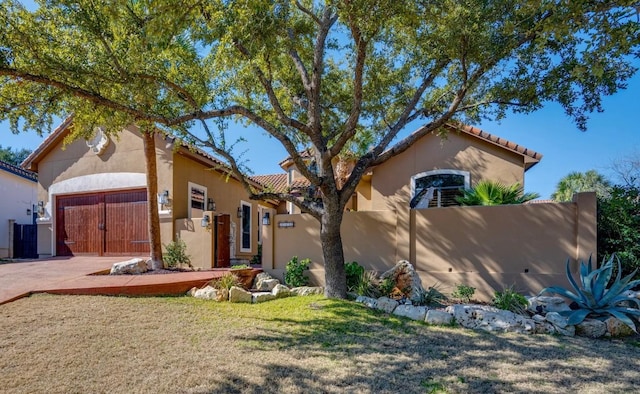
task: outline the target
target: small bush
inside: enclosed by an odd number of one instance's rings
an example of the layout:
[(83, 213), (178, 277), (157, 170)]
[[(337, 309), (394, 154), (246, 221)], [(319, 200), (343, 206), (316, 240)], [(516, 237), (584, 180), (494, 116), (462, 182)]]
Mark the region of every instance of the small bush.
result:
[(286, 284), (291, 287), (297, 287), (306, 286), (309, 284), (309, 280), (308, 276), (304, 275), (304, 271), (307, 270), (311, 262), (310, 258), (299, 261), (297, 256), (294, 256), (287, 264), (285, 270), (285, 275), (284, 279)]
[(417, 295), (411, 300), (414, 304), (427, 306), (432, 305), (439, 304), (441, 301), (446, 300), (446, 296), (442, 292), (438, 290), (439, 285), (437, 283), (427, 289), (423, 289), (419, 291)]
[(373, 298), (377, 298), (380, 296), (379, 281), (376, 272), (372, 271), (363, 271), (354, 289), (354, 292), (359, 295)]
[(191, 263), (190, 258), (186, 253), (186, 245), (184, 241), (180, 239), (172, 242), (164, 246), (167, 252), (163, 254), (163, 260), (167, 267), (174, 268), (181, 264), (187, 265), (191, 268), (193, 268)]
[(379, 287), (381, 295), (387, 297), (391, 295), (396, 287), (396, 283), (395, 282), (392, 278), (388, 277), (386, 278), (380, 282)]
[(249, 265), (245, 264), (236, 264), (238, 265), (233, 265), (229, 268), (232, 269), (245, 269), (252, 268)]
[(528, 303), (527, 299), (522, 295), (513, 289), (513, 287), (509, 287), (501, 291), (494, 291), (494, 297), (492, 302), (493, 306), (503, 310), (507, 310), (519, 314), (525, 314)]
[(471, 299), (475, 293), (475, 287), (473, 287), (466, 285), (462, 284), (458, 284), (455, 289), (452, 293), (452, 297), (458, 299), (462, 300), (468, 303)]
[(345, 264), (345, 268), (347, 288), (348, 291), (355, 291), (356, 287), (357, 287), (363, 273), (364, 273), (365, 269), (356, 262), (350, 262)]
[(242, 286), (242, 282), (238, 276), (230, 272), (227, 272), (221, 277), (212, 281), (211, 284), (213, 287), (219, 290), (225, 289), (229, 290), (231, 287), (235, 286), (239, 287)]

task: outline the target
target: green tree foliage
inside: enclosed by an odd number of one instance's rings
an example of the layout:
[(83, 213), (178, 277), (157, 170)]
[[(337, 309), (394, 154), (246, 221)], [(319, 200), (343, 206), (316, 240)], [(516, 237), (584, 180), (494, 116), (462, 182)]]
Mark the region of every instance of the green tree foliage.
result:
[(598, 198), (598, 260), (603, 261), (615, 253), (622, 265), (623, 274), (629, 274), (636, 269), (640, 270), (640, 188), (632, 186), (615, 186), (611, 188), (609, 198)]
[(517, 183), (508, 186), (498, 182), (485, 180), (479, 182), (471, 189), (465, 190), (463, 195), (455, 198), (460, 204), (469, 206), (478, 205), (490, 206), (494, 205), (521, 204), (539, 197), (539, 193), (524, 193), (522, 187)]
[(583, 173), (579, 172), (571, 172), (560, 180), (556, 187), (556, 189), (551, 198), (556, 201), (561, 202), (565, 202), (572, 201), (573, 195), (580, 192), (587, 192), (594, 191), (599, 198), (603, 198), (607, 197), (609, 193), (610, 183), (606, 178), (606, 177), (594, 170), (590, 170)]
[(0, 144), (0, 161), (2, 161), (18, 166), (25, 160), (31, 152), (30, 150), (24, 148), (20, 149), (13, 149), (10, 147), (4, 148)]
[[(95, 125), (107, 125), (108, 132), (116, 133), (130, 123), (174, 133), (187, 142), (212, 152), (225, 161), (255, 199), (277, 199), (291, 202), (320, 220), (328, 297), (346, 297), (346, 284), (340, 227), (345, 207), (366, 171), (401, 153), (426, 134), (439, 132), (446, 122), (502, 118), (509, 109), (525, 113), (541, 108), (545, 102), (557, 101), (583, 130), (590, 112), (601, 110), (601, 97), (617, 92), (636, 71), (631, 62), (638, 53), (640, 35), (633, 1), (602, 2), (584, 1), (445, 1), (439, 2), (380, 0), (320, 1), (305, 0), (171, 1), (137, 1), (41, 0), (32, 12), (13, 0), (4, 0), (0, 8), (0, 105), (0, 120), (9, 119), (13, 132), (22, 129), (46, 130), (54, 116), (74, 113), (74, 137), (89, 135)], [(225, 119), (256, 125), (281, 143), (322, 201), (298, 199), (292, 195), (252, 190), (235, 144), (226, 140)], [(349, 151), (356, 151), (354, 169), (339, 184), (331, 161)], [(297, 153), (307, 147), (313, 148), (312, 166)], [(408, 136), (404, 128), (415, 120), (424, 125)], [(242, 135), (251, 139), (251, 128)]]

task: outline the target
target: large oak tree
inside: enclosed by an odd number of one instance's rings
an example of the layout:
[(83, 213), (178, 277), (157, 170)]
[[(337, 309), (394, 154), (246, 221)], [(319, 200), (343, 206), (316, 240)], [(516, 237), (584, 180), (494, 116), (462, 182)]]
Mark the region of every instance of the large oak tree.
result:
[[(367, 170), (405, 151), (414, 141), (452, 121), (472, 122), (503, 117), (508, 110), (531, 112), (551, 101), (559, 102), (582, 130), (589, 112), (601, 110), (601, 96), (615, 93), (633, 73), (640, 35), (633, 1), (492, 1), (482, 0), (404, 1), (392, 0), (294, 1), (242, 0), (194, 1), (114, 1), (107, 5), (92, 1), (43, 1), (37, 10), (29, 11), (10, 0), (0, 6), (0, 97), (3, 118), (11, 119), (13, 130), (46, 128), (53, 115), (75, 113), (75, 136), (86, 136), (96, 124), (106, 124), (114, 134), (131, 122), (177, 134), (186, 142), (207, 149), (225, 161), (256, 199), (278, 199), (292, 202), (319, 220), (326, 273), (326, 296), (345, 297), (346, 287), (340, 226), (345, 205)], [(246, 181), (246, 171), (225, 135), (228, 120), (256, 125), (282, 144), (321, 201), (252, 189)], [(355, 164), (348, 177), (336, 177), (333, 162), (348, 152)], [(313, 160), (311, 164), (300, 155), (302, 148), (312, 148)], [(406, 128), (417, 121), (422, 125), (409, 135)], [(243, 138), (251, 139), (252, 129), (247, 129)]]

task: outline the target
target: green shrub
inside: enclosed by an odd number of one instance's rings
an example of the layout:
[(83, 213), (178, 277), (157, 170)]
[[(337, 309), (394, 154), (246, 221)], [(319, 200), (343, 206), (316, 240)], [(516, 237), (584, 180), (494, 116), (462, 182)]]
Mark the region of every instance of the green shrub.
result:
[(363, 271), (354, 289), (354, 292), (359, 295), (369, 297), (376, 298), (380, 297), (379, 280), (375, 271)]
[(468, 303), (471, 299), (475, 293), (475, 287), (473, 287), (466, 285), (462, 284), (458, 284), (455, 289), (452, 293), (452, 297), (458, 299), (462, 300)]
[(163, 260), (167, 267), (173, 268), (183, 264), (187, 265), (191, 268), (193, 268), (191, 263), (190, 258), (186, 253), (186, 245), (184, 241), (180, 239), (176, 240), (169, 243), (170, 244), (164, 245), (166, 251), (163, 255)]
[(250, 264), (255, 265), (261, 265), (262, 263), (262, 244), (258, 244), (257, 254), (251, 257)]
[(310, 258), (299, 261), (297, 256), (294, 256), (287, 264), (285, 270), (285, 275), (284, 279), (286, 284), (291, 287), (297, 287), (306, 286), (309, 284), (309, 280), (308, 276), (304, 275), (304, 271), (307, 270), (311, 262)]
[(362, 274), (364, 273), (365, 269), (356, 262), (350, 262), (345, 264), (346, 281), (347, 285), (347, 290), (351, 292), (355, 291), (358, 284), (361, 279)]
[[(573, 325), (579, 324), (588, 316), (603, 320), (609, 316), (615, 317), (637, 332), (636, 327), (632, 318), (640, 318), (640, 300), (627, 293), (628, 290), (640, 285), (640, 280), (632, 280), (636, 273), (635, 271), (621, 278), (621, 263), (618, 259), (616, 268), (613, 263), (616, 256), (612, 255), (607, 262), (603, 262), (601, 268), (593, 270), (590, 257), (587, 263), (580, 262), (580, 286), (575, 280), (570, 271), (570, 261), (568, 260), (566, 266), (567, 277), (575, 293), (558, 286), (545, 288), (540, 293), (554, 293), (571, 300), (577, 304), (577, 309), (560, 313), (568, 317), (568, 324)], [(615, 280), (611, 281), (614, 269), (617, 268)]]
[(222, 277), (212, 280), (211, 285), (218, 290), (225, 289), (229, 290), (232, 286), (241, 287), (242, 283), (238, 276), (230, 272), (226, 272)]
[(388, 277), (387, 277), (380, 282), (379, 287), (381, 295), (387, 297), (392, 294), (392, 293), (396, 286), (395, 282), (392, 278)]
[(435, 305), (446, 299), (446, 296), (442, 292), (438, 290), (439, 285), (440, 284), (436, 283), (427, 289), (423, 289), (419, 290), (415, 296), (411, 300), (413, 304), (426, 306), (431, 305)]
[(528, 305), (528, 301), (524, 296), (513, 289), (513, 287), (509, 287), (501, 291), (495, 291), (493, 300), (492, 305), (498, 308), (503, 310), (507, 310), (519, 314), (525, 314), (526, 309)]
[(243, 269), (252, 268), (249, 265), (245, 264), (236, 264), (231, 266), (230, 269)]

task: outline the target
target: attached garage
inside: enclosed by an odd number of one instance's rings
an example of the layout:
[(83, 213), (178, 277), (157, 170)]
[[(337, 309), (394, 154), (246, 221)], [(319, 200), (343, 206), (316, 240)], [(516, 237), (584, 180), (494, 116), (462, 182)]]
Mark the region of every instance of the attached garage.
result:
[(149, 246), (147, 206), (147, 200), (146, 189), (61, 196), (56, 197), (56, 254), (60, 256), (81, 255), (148, 255), (150, 251)]

